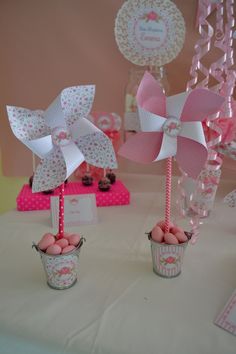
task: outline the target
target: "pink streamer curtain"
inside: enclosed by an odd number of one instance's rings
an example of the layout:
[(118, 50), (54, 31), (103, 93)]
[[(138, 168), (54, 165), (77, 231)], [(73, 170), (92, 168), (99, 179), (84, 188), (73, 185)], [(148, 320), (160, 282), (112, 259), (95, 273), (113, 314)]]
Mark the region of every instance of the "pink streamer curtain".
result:
[[(236, 76), (233, 66), (234, 62), (233, 55), (233, 39), (234, 17), (234, 0), (221, 0), (217, 1), (205, 0), (199, 0), (196, 21), (199, 33), (199, 38), (194, 48), (195, 50), (190, 70), (190, 78), (187, 84), (187, 90), (199, 87), (203, 87), (208, 88), (225, 97), (225, 103), (221, 111), (216, 114), (205, 119), (204, 125), (209, 154), (207, 164), (205, 168), (210, 173), (219, 170), (222, 165), (222, 159), (215, 149), (216, 145), (222, 141), (222, 128), (220, 124), (220, 118), (226, 119), (230, 122), (233, 115), (232, 105)], [(194, 235), (191, 242), (196, 242), (199, 231), (200, 218), (208, 215), (208, 211), (206, 207), (192, 203), (191, 207), (192, 213), (190, 221)], [(185, 206), (183, 201), (186, 200), (186, 193), (183, 186), (184, 182), (188, 177), (184, 173), (179, 180), (179, 199), (177, 202), (180, 207), (181, 216), (186, 216)], [(197, 182), (195, 194), (204, 191), (207, 187), (207, 183), (200, 177)], [(217, 59), (208, 66), (205, 59), (211, 51), (217, 51)], [(189, 200), (194, 200), (194, 191)]]

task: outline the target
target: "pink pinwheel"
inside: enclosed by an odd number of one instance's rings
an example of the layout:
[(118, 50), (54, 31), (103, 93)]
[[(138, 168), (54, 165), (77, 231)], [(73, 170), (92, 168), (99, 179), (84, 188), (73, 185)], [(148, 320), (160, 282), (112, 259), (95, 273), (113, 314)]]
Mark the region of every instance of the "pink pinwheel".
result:
[(109, 138), (86, 118), (90, 111), (93, 102), (95, 90), (95, 86), (90, 85), (65, 88), (60, 94), (51, 104), (46, 111), (32, 111), (23, 108), (8, 106), (7, 110), (11, 127), (16, 137), (20, 140), (37, 155), (42, 159), (34, 174), (33, 184), (32, 188), (33, 192), (38, 192), (55, 188), (63, 183), (83, 161), (98, 167), (107, 168), (116, 168), (116, 160), (113, 148)]
[(131, 160), (142, 163), (149, 163), (171, 157), (175, 156), (179, 166), (183, 170), (191, 177), (196, 178), (204, 166), (207, 158), (207, 149), (201, 121), (206, 117), (218, 111), (224, 101), (222, 97), (206, 89), (196, 89), (190, 92), (186, 92), (175, 95), (166, 98), (161, 88), (156, 80), (147, 71), (141, 82), (136, 96), (141, 127), (141, 131), (130, 138), (119, 150), (119, 154)]
[(218, 111), (225, 100), (223, 98), (205, 89), (196, 89), (191, 92), (187, 92), (166, 98), (161, 88), (156, 80), (146, 71), (139, 87), (136, 98), (139, 112), (141, 131), (130, 138), (119, 150), (120, 155), (137, 162), (144, 163), (149, 163), (167, 158), (166, 179), (166, 198), (164, 231), (167, 237), (170, 229), (171, 181), (172, 157), (175, 156), (179, 166), (183, 170), (191, 177), (196, 178), (204, 166), (207, 158), (207, 149), (201, 121), (207, 116)]

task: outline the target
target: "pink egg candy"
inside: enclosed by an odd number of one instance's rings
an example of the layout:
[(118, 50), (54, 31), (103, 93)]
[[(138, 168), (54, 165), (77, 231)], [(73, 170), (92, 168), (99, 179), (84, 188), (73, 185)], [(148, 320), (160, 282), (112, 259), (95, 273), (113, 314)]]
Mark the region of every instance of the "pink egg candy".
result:
[(66, 247), (62, 249), (61, 254), (65, 254), (70, 252), (74, 250), (75, 248), (75, 246), (71, 245), (70, 245), (66, 246)]
[(160, 243), (163, 242), (164, 237), (164, 233), (160, 227), (156, 225), (152, 230), (151, 232), (151, 236), (152, 240), (153, 240)]
[(69, 239), (63, 238), (59, 239), (54, 243), (60, 246), (62, 248), (66, 247), (66, 245), (67, 247), (69, 243), (68, 240)]
[(46, 253), (52, 255), (58, 255), (60, 254), (62, 250), (60, 246), (56, 244), (52, 244), (54, 245), (51, 245), (47, 248)]
[(174, 235), (171, 233), (165, 233), (164, 236), (164, 242), (167, 244), (171, 244), (176, 245), (174, 244), (179, 244), (179, 242), (175, 235)]
[[(164, 231), (165, 227), (165, 221), (161, 221), (156, 224), (158, 226)], [(170, 224), (170, 228), (174, 227), (174, 225), (171, 221)]]
[(175, 235), (179, 242), (179, 243), (183, 243), (187, 241), (188, 241), (188, 239), (184, 232), (177, 232)]
[(73, 235), (69, 236), (68, 240), (70, 245), (77, 246), (80, 240), (80, 236), (77, 234), (71, 234)]
[(45, 234), (39, 242), (38, 245), (39, 249), (44, 251), (45, 250), (51, 245), (53, 245), (55, 242), (55, 238), (52, 234), (48, 233), (46, 234)]
[(69, 239), (68, 238), (72, 235), (70, 233), (66, 232), (64, 232), (63, 238)]
[(170, 228), (170, 232), (175, 235), (177, 234), (175, 233), (181, 232), (181, 233), (185, 231), (181, 228), (177, 226), (174, 226)]
[(53, 236), (53, 237), (55, 236), (51, 233), (45, 233), (42, 237), (42, 239), (48, 238), (49, 236)]

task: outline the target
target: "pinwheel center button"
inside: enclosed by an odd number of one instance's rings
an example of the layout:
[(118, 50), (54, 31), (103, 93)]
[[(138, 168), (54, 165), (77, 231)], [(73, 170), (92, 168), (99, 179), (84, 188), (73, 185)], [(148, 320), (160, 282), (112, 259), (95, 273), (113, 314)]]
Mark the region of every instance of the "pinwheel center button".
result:
[(67, 129), (66, 127), (55, 127), (52, 131), (52, 140), (54, 144), (54, 145), (59, 146), (64, 146), (68, 144), (71, 140), (71, 138), (72, 138), (70, 133)]
[(181, 128), (181, 122), (175, 117), (171, 116), (167, 118), (162, 127), (164, 133), (171, 137), (176, 137), (180, 134)]

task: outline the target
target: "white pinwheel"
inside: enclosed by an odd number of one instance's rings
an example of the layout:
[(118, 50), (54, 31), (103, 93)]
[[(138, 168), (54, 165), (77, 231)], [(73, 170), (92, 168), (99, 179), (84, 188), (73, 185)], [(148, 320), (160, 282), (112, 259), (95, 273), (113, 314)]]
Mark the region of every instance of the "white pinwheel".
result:
[(7, 106), (7, 111), (11, 127), (15, 136), (29, 148), (34, 153), (41, 158), (41, 162), (37, 167), (34, 176), (32, 189), (34, 193), (55, 188), (62, 184), (74, 171), (83, 161), (98, 167), (107, 168), (117, 168), (116, 159), (112, 144), (108, 137), (100, 130), (96, 127), (86, 118), (90, 112), (95, 94), (95, 85), (84, 85), (66, 88), (62, 91), (45, 111), (41, 110), (32, 111), (25, 108), (11, 106)]

